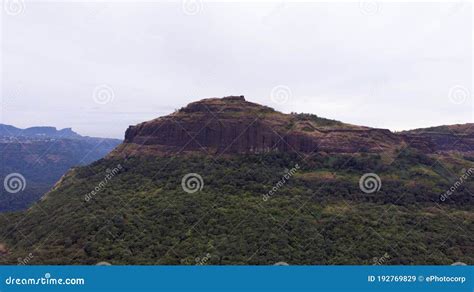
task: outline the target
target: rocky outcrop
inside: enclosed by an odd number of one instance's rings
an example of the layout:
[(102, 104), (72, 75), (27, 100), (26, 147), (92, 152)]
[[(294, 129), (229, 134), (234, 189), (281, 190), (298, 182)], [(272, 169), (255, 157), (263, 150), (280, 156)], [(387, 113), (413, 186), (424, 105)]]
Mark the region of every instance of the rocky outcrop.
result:
[(474, 152), (474, 123), (468, 123), (468, 124), (445, 126), (435, 127), (423, 129), (419, 129), (403, 132), (400, 134), (407, 142), (407, 143), (413, 147), (425, 150), (427, 152), (443, 152), (447, 151), (470, 152)]
[(462, 151), (472, 151), (474, 139), (472, 131), (466, 134), (458, 129), (458, 134), (439, 130), (402, 132), (397, 134), (385, 129), (377, 129), (352, 125), (307, 114), (283, 114), (269, 107), (246, 101), (243, 96), (229, 96), (231, 97), (205, 99), (191, 104), (170, 115), (134, 126), (130, 126), (126, 132), (124, 143), (114, 151), (112, 155), (128, 155), (148, 153), (159, 154), (163, 153), (200, 152), (207, 154), (254, 153), (274, 151), (297, 152), (306, 154), (316, 152), (339, 153), (354, 153), (363, 152), (376, 153), (396, 150), (408, 145), (428, 153), (453, 150)]
[(246, 101), (243, 96), (233, 96), (229, 97), (205, 99), (191, 104), (170, 115), (137, 125), (129, 127), (126, 132), (124, 144), (113, 153), (149, 152), (170, 153), (200, 151), (209, 154), (238, 153), (258, 153), (272, 151), (294, 151), (304, 153), (311, 153), (317, 151), (346, 153), (363, 152), (380, 152), (393, 147), (400, 146), (403, 142), (401, 138), (387, 130), (355, 126), (321, 118), (313, 115), (284, 114), (276, 111), (271, 108)]

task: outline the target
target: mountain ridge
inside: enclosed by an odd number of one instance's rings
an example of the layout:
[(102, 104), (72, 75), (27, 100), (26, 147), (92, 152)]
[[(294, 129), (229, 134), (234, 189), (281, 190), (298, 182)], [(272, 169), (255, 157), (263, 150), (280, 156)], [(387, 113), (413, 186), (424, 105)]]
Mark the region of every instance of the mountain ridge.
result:
[(119, 144), (122, 140), (82, 136), (76, 133), (70, 128), (58, 130), (54, 127), (33, 127), (22, 129), (8, 125), (0, 124), (0, 159), (2, 163), (0, 170), (0, 178), (6, 181), (9, 175), (15, 175), (24, 178), (24, 190), (17, 193), (10, 193), (4, 188), (0, 188), (0, 212), (19, 210), (27, 208), (43, 196), (70, 167), (88, 164), (104, 157)]
[[(472, 196), (474, 167), (470, 124), (460, 127), (453, 126), (396, 134), (390, 131), (350, 125), (308, 114), (281, 114), (270, 108), (245, 102), (241, 96), (228, 99), (208, 99), (194, 103), (168, 116), (158, 118), (129, 128), (124, 141), (109, 155), (88, 165), (71, 168), (45, 197), (26, 211), (0, 215), (0, 264), (17, 264), (22, 257), (34, 251), (29, 264), (72, 264), (93, 265), (102, 262), (118, 265), (193, 265), (205, 254), (209, 265), (272, 265), (283, 262), (293, 265), (372, 265), (384, 254), (386, 265), (449, 265), (456, 262), (473, 264), (474, 229), (473, 200)], [(311, 143), (320, 139), (318, 147), (314, 152), (290, 151), (279, 143), (270, 144), (271, 138), (281, 139), (281, 133), (302, 150), (313, 150)], [(245, 126), (259, 125), (246, 133)], [(440, 139), (438, 132), (452, 133)], [(207, 134), (199, 134), (208, 126)], [(194, 138), (197, 142), (188, 146)]]
[[(359, 126), (322, 118), (312, 114), (285, 114), (277, 111), (272, 108), (245, 100), (244, 96), (231, 96), (222, 98), (208, 98), (193, 102), (173, 113), (128, 128), (125, 134), (124, 143), (110, 155), (138, 155), (142, 153), (169, 154), (184, 152), (202, 152), (213, 155), (233, 153), (254, 153), (274, 151), (309, 153), (317, 152), (338, 153), (355, 153), (360, 152), (377, 153), (389, 151), (409, 145), (422, 151), (433, 153), (437, 151), (458, 151), (467, 152), (474, 151), (474, 124), (432, 127), (430, 132), (421, 129), (399, 132), (393, 132), (387, 129)], [(448, 144), (460, 138), (458, 146)], [(451, 128), (457, 128), (459, 132), (447, 131)], [(445, 129), (445, 134), (439, 133), (439, 129)], [(461, 133), (458, 129), (465, 129), (466, 133)]]
[(20, 128), (12, 125), (4, 124), (0, 124), (0, 139), (7, 137), (13, 137), (19, 139), (23, 138), (52, 139), (58, 138), (59, 139), (101, 139), (120, 140), (120, 139), (86, 136), (81, 135), (71, 129), (70, 127), (66, 128), (59, 129), (53, 126), (35, 126), (24, 128)]

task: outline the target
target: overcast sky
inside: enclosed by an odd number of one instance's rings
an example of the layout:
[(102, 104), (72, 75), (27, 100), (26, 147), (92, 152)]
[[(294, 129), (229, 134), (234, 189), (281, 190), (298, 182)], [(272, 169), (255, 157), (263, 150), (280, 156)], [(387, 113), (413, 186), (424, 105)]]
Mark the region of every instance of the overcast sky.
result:
[(64, 2), (21, 2), (16, 6), (4, 5), (1, 16), (2, 92), (0, 122), (21, 127), (48, 125), (60, 128), (69, 127), (84, 135), (122, 138), (126, 128), (130, 125), (168, 114), (190, 102), (204, 98), (244, 94), (248, 100), (271, 106), (284, 112), (308, 112), (354, 124), (398, 130), (446, 124), (473, 122), (472, 67), (472, 4), (439, 3), (435, 4), (345, 3), (267, 3), (135, 2), (68, 3)]

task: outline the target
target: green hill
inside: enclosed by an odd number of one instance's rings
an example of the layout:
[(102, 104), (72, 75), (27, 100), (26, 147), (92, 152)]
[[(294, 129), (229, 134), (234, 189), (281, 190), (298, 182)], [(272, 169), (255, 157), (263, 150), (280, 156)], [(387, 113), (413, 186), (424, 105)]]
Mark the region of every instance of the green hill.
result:
[[(314, 155), (303, 161), (295, 155), (283, 154), (266, 154), (214, 159), (205, 156), (136, 158), (126, 160), (104, 159), (90, 166), (72, 169), (58, 188), (48, 194), (47, 198), (25, 213), (12, 214), (1, 219), (3, 242), (10, 250), (2, 258), (2, 263), (12, 264), (32, 253), (31, 264), (93, 264), (104, 261), (114, 264), (195, 264), (205, 257), (207, 264), (272, 264), (283, 261), (292, 264), (371, 264), (389, 255), (384, 264), (450, 264), (457, 261), (473, 264), (473, 231), (472, 198), (467, 188), (472, 188), (472, 182), (463, 186), (448, 200), (440, 202), (440, 194), (451, 185), (442, 170), (412, 178), (420, 170), (411, 168), (412, 160), (421, 159), (408, 154), (395, 165), (385, 165), (379, 155), (349, 156), (345, 155), (329, 156)], [(366, 172), (375, 170), (384, 182), (378, 192), (366, 194), (359, 189), (359, 177)], [(181, 180), (185, 174), (199, 172), (203, 180), (202, 190), (189, 194), (182, 189)], [(270, 196), (266, 195), (297, 163), (300, 167), (288, 181)], [(432, 159), (422, 156), (422, 167), (434, 163)], [(460, 169), (450, 168), (453, 173), (460, 173)]]
[[(473, 189), (474, 161), (471, 151), (457, 151), (444, 140), (443, 148), (450, 151), (437, 151), (427, 136), (419, 137), (416, 144), (410, 145), (408, 135), (348, 125), (337, 122), (312, 123), (309, 135), (296, 117), (266, 110), (260, 124), (241, 115), (255, 115), (253, 111), (238, 112), (241, 100), (233, 98), (222, 107), (221, 100), (195, 104), (186, 110), (174, 114), (183, 130), (175, 127), (167, 117), (129, 128), (124, 143), (109, 156), (90, 165), (72, 169), (43, 200), (25, 212), (10, 213), (0, 217), (0, 264), (16, 264), (28, 257), (28, 264), (70, 264), (93, 265), (102, 261), (117, 265), (270, 265), (283, 262), (291, 265), (374, 264), (419, 264), (448, 265), (458, 261), (474, 265), (474, 237)], [(187, 129), (192, 130), (203, 116), (203, 109), (212, 111), (217, 103), (219, 123), (209, 122), (210, 128), (194, 135), (196, 145), (180, 147)], [(287, 151), (281, 146), (267, 148), (273, 130), (302, 151)], [(236, 134), (238, 146), (221, 145), (221, 140)], [(231, 125), (244, 126), (237, 121), (250, 121), (249, 130), (239, 133)], [(317, 147), (311, 152), (311, 141), (325, 141), (324, 151)], [(345, 137), (351, 141), (352, 148), (336, 144)], [(290, 131), (285, 122), (295, 123)], [(200, 126), (206, 128), (206, 121), (200, 120)], [(463, 149), (472, 145), (465, 141)], [(276, 125), (268, 130), (266, 125)]]

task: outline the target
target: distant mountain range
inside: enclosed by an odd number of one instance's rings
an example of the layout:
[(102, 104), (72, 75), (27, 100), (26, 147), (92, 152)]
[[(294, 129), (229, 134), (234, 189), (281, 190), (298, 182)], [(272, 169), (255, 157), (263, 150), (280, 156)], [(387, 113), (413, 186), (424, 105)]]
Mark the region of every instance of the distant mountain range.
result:
[(18, 192), (10, 192), (3, 186), (0, 192), (0, 212), (25, 209), (35, 202), (51, 188), (68, 169), (74, 166), (86, 165), (103, 157), (122, 141), (115, 139), (107, 139), (81, 136), (70, 129), (71, 128), (59, 130), (53, 127), (35, 127), (23, 129), (8, 125), (0, 124), (0, 157), (1, 161), (0, 174), (1, 182), (6, 184), (8, 175), (21, 175), (24, 179), (25, 189)]
[[(459, 262), (474, 264), (474, 181), (474, 124), (444, 126), (394, 133), (388, 130), (353, 125), (308, 114), (283, 114), (269, 107), (246, 101), (242, 95), (222, 98), (210, 98), (194, 102), (169, 115), (128, 128), (123, 142), (104, 158), (85, 166), (72, 168), (40, 202), (24, 212), (10, 213), (0, 217), (0, 244), (3, 248), (0, 264), (17, 264), (19, 259), (32, 252), (31, 264), (95, 264), (105, 262), (116, 265), (132, 264), (145, 265), (272, 265), (279, 263), (294, 265), (332, 265), (336, 264), (391, 265), (447, 265)], [(37, 156), (32, 160), (25, 154), (24, 161), (34, 161), (43, 156)]]
[(71, 128), (67, 128), (58, 130), (54, 127), (32, 127), (24, 129), (21, 129), (10, 125), (0, 124), (0, 137), (28, 138), (36, 138), (40, 139), (49, 138), (78, 139), (84, 138), (84, 137), (74, 132)]

